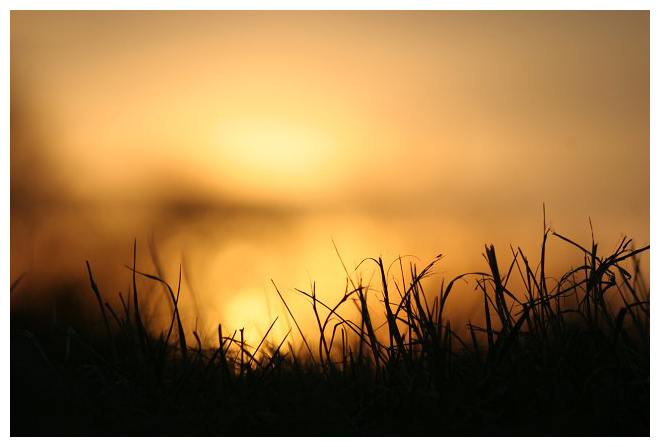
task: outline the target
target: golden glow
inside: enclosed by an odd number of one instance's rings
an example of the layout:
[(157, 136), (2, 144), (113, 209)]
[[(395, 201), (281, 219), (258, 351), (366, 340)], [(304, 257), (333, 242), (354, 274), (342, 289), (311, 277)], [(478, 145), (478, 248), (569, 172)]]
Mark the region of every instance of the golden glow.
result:
[[(266, 325), (266, 322), (275, 320), (275, 316), (268, 314), (268, 305), (264, 292), (256, 289), (246, 289), (236, 294), (230, 298), (224, 307), (223, 316), (223, 321), (232, 322), (241, 326), (237, 327), (224, 328), (232, 332), (229, 335), (235, 330), (240, 331), (242, 328), (244, 332), (244, 340), (248, 340), (250, 344), (258, 343), (264, 335), (269, 325)], [(275, 334), (279, 334), (283, 321), (278, 328), (268, 334), (270, 340)]]
[[(344, 272), (331, 244), (335, 240), (349, 269), (366, 257), (416, 255), (423, 263), (444, 252), (436, 279), (481, 267), (483, 244), (492, 242), (504, 252), (511, 243), (539, 255), (543, 202), (552, 227), (589, 245), (589, 216), (602, 247), (611, 247), (622, 232), (634, 237), (638, 246), (649, 244), (649, 107), (649, 11), (410, 11), (406, 12), (76, 11), (11, 11), (11, 258), (12, 278), (27, 270), (46, 284), (61, 282), (86, 285), (84, 260), (99, 268), (98, 281), (107, 297), (125, 288), (133, 238), (138, 237), (140, 266), (149, 271), (148, 237), (154, 236), (168, 281), (176, 282), (179, 262), (185, 259), (183, 313), (191, 323), (199, 313), (210, 335), (218, 323), (262, 334), (275, 317), (287, 318), (270, 282), (272, 278), (291, 301), (299, 321), (314, 328), (308, 305), (292, 288), (307, 290), (312, 280), (327, 301), (335, 301), (344, 288)], [(549, 255), (571, 263), (570, 252), (551, 245)]]
[(243, 171), (253, 174), (277, 175), (288, 174), (294, 174), (298, 172), (322, 169), (323, 163), (330, 157), (332, 144), (329, 136), (302, 123), (296, 123), (274, 120), (245, 120), (225, 123), (219, 127), (217, 139), (220, 147), (222, 158), (227, 160)]

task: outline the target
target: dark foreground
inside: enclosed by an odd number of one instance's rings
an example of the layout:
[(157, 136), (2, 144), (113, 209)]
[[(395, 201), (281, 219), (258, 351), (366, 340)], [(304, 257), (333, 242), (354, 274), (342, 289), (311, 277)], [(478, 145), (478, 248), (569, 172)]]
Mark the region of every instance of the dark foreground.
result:
[[(381, 279), (379, 292), (352, 281), (352, 288), (335, 303), (321, 303), (313, 291), (306, 293), (320, 326), (316, 334), (306, 334), (303, 349), (293, 352), (285, 339), (276, 343), (242, 340), (239, 332), (225, 333), (218, 327), (219, 349), (204, 349), (195, 332), (184, 329), (178, 316), (178, 293), (158, 278), (133, 270), (132, 292), (117, 310), (105, 302), (98, 292), (92, 277), (90, 296), (100, 304), (98, 331), (84, 331), (40, 321), (27, 314), (12, 314), (11, 351), (11, 436), (263, 436), (474, 436), (650, 436), (649, 292), (639, 277), (636, 256), (649, 248), (632, 251), (626, 239), (611, 256), (598, 255), (595, 243), (589, 250), (549, 231), (544, 234), (543, 248), (549, 235), (572, 245), (584, 256), (584, 264), (551, 281), (545, 277), (544, 257), (534, 267), (519, 249), (510, 265), (500, 266), (493, 247), (486, 247), (487, 273), (466, 274), (446, 284), (435, 299), (424, 295), (421, 282), (437, 260), (419, 273), (412, 266), (405, 287), (395, 285), (380, 259), (373, 260)], [(455, 280), (471, 280), (483, 295), (484, 325), (468, 324), (464, 334), (442, 316)], [(139, 309), (136, 281), (161, 282), (172, 302), (172, 326), (157, 337), (146, 330)], [(342, 307), (352, 300), (363, 310), (361, 322), (341, 318)], [(366, 305), (368, 294), (369, 306), (382, 308), (385, 324), (378, 328)], [(525, 292), (515, 297), (507, 287), (514, 276), (523, 283)]]

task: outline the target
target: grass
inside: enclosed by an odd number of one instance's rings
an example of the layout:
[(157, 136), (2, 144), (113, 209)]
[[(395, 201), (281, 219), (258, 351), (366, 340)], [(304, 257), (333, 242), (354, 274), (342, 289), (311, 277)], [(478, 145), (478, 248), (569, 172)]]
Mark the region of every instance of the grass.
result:
[[(181, 273), (175, 289), (158, 276), (138, 270), (134, 248), (129, 297), (120, 296), (121, 308), (114, 308), (101, 296), (88, 262), (90, 285), (103, 323), (95, 336), (85, 337), (54, 324), (41, 339), (12, 324), (11, 435), (291, 435), (406, 435), (410, 436), (497, 435), (535, 435), (650, 436), (650, 294), (640, 274), (638, 255), (650, 248), (632, 249), (632, 241), (624, 237), (611, 255), (601, 255), (595, 242), (586, 248), (546, 228), (543, 235), (541, 260), (534, 266), (522, 250), (510, 247), (512, 262), (503, 266), (493, 245), (484, 247), (484, 271), (466, 273), (449, 280), (432, 298), (424, 291), (424, 282), (442, 255), (420, 270), (412, 264), (405, 268), (402, 258), (387, 266), (381, 258), (364, 260), (374, 266), (378, 280), (374, 286), (347, 270), (347, 291), (334, 303), (321, 302), (313, 285), (310, 291), (297, 291), (310, 302), (318, 330), (303, 332), (283, 295), (279, 295), (294, 325), (280, 341), (269, 336), (277, 319), (260, 340), (245, 340), (243, 330), (229, 332), (218, 324), (216, 346), (203, 346), (201, 335), (184, 327), (179, 311)], [(139, 306), (149, 297), (138, 296), (138, 281), (151, 281), (165, 288), (173, 310), (168, 330), (156, 334), (149, 330)], [(458, 281), (472, 283), (482, 299), (482, 322), (451, 322), (444, 315), (455, 299), (451, 292)], [(574, 247), (584, 261), (555, 280), (547, 276), (546, 249), (549, 237)], [(37, 352), (38, 366), (24, 368), (20, 353)], [(302, 339), (300, 350), (292, 347), (292, 336)], [(34, 380), (47, 386), (34, 387)]]

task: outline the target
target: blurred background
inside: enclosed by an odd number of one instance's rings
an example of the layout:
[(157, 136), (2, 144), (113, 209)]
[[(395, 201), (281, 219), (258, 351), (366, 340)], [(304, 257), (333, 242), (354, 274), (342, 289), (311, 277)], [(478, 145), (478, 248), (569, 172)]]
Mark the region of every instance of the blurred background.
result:
[[(129, 290), (134, 239), (137, 243), (137, 270), (158, 274), (175, 286), (182, 265), (182, 312), (188, 324), (211, 336), (219, 322), (231, 330), (245, 327), (249, 338), (257, 337), (279, 315), (274, 335), (286, 334), (288, 319), (271, 281), (275, 281), (302, 325), (315, 324), (307, 302), (294, 288), (309, 291), (313, 281), (320, 299), (336, 304), (346, 288), (346, 275), (332, 241), (350, 272), (365, 258), (382, 256), (387, 264), (406, 254), (405, 262), (428, 263), (439, 253), (444, 254), (427, 289), (435, 294), (442, 278), (485, 268), (483, 245), (493, 243), (503, 264), (512, 260), (510, 245), (522, 248), (534, 265), (540, 260), (544, 202), (550, 227), (584, 246), (591, 243), (590, 217), (600, 250), (612, 251), (623, 234), (633, 237), (637, 248), (649, 244), (650, 75), (649, 11), (423, 12), (303, 12), (11, 11), (11, 282), (23, 277), (11, 296), (12, 312), (51, 312), (64, 306), (84, 316), (97, 313), (84, 262), (89, 260), (103, 296), (110, 301)], [(144, 279), (139, 283), (156, 329), (170, 312), (161, 289)], [(581, 261), (580, 253), (553, 237), (547, 246), (553, 274)], [(470, 299), (474, 284), (461, 284), (447, 315), (469, 317), (479, 302)], [(366, 282), (375, 266), (366, 262), (361, 267)], [(648, 253), (641, 260), (648, 273)]]

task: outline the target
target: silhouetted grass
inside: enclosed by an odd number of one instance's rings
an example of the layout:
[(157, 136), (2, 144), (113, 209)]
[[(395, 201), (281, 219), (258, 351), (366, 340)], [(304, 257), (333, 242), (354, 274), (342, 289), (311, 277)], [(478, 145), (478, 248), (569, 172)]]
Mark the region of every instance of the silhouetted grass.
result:
[[(274, 322), (260, 340), (245, 340), (243, 329), (229, 333), (219, 324), (217, 328), (218, 347), (204, 347), (198, 332), (185, 330), (179, 313), (180, 273), (176, 291), (159, 276), (138, 270), (135, 253), (131, 270), (132, 296), (120, 296), (121, 308), (114, 308), (101, 296), (88, 262), (89, 280), (102, 317), (105, 336), (84, 340), (69, 328), (52, 327), (52, 336), (38, 341), (31, 333), (12, 331), (12, 368), (11, 435), (458, 435), (649, 435), (650, 388), (649, 293), (640, 276), (637, 255), (650, 247), (635, 250), (625, 236), (612, 254), (601, 256), (594, 241), (589, 249), (545, 228), (539, 264), (535, 267), (521, 249), (511, 249), (512, 263), (502, 266), (494, 246), (485, 246), (485, 271), (465, 273), (450, 280), (435, 297), (428, 297), (422, 284), (442, 255), (420, 270), (411, 264), (405, 272), (402, 258), (388, 267), (381, 258), (362, 261), (373, 264), (380, 284), (372, 287), (347, 269), (347, 290), (334, 304), (321, 302), (313, 285), (309, 292), (297, 291), (310, 302), (318, 328), (317, 334), (304, 333), (283, 296), (277, 291), (295, 325), (283, 339), (268, 341)], [(173, 306), (168, 330), (154, 335), (144, 323), (137, 286), (139, 278), (163, 285)], [(456, 281), (471, 281), (483, 299), (483, 324), (449, 322), (444, 316)], [(546, 276), (545, 249), (549, 236), (575, 247), (584, 261), (553, 281)], [(294, 349), (289, 338), (292, 331), (301, 337), (303, 351)], [(357, 306), (359, 319), (344, 318), (346, 306)], [(518, 280), (521, 292), (514, 294), (511, 281)], [(33, 379), (45, 384), (46, 390), (33, 386)], [(42, 363), (27, 364), (23, 354)], [(632, 261), (632, 273), (625, 268), (625, 260)], [(395, 279), (391, 269), (399, 269), (400, 279)], [(50, 357), (40, 348), (47, 343)]]

